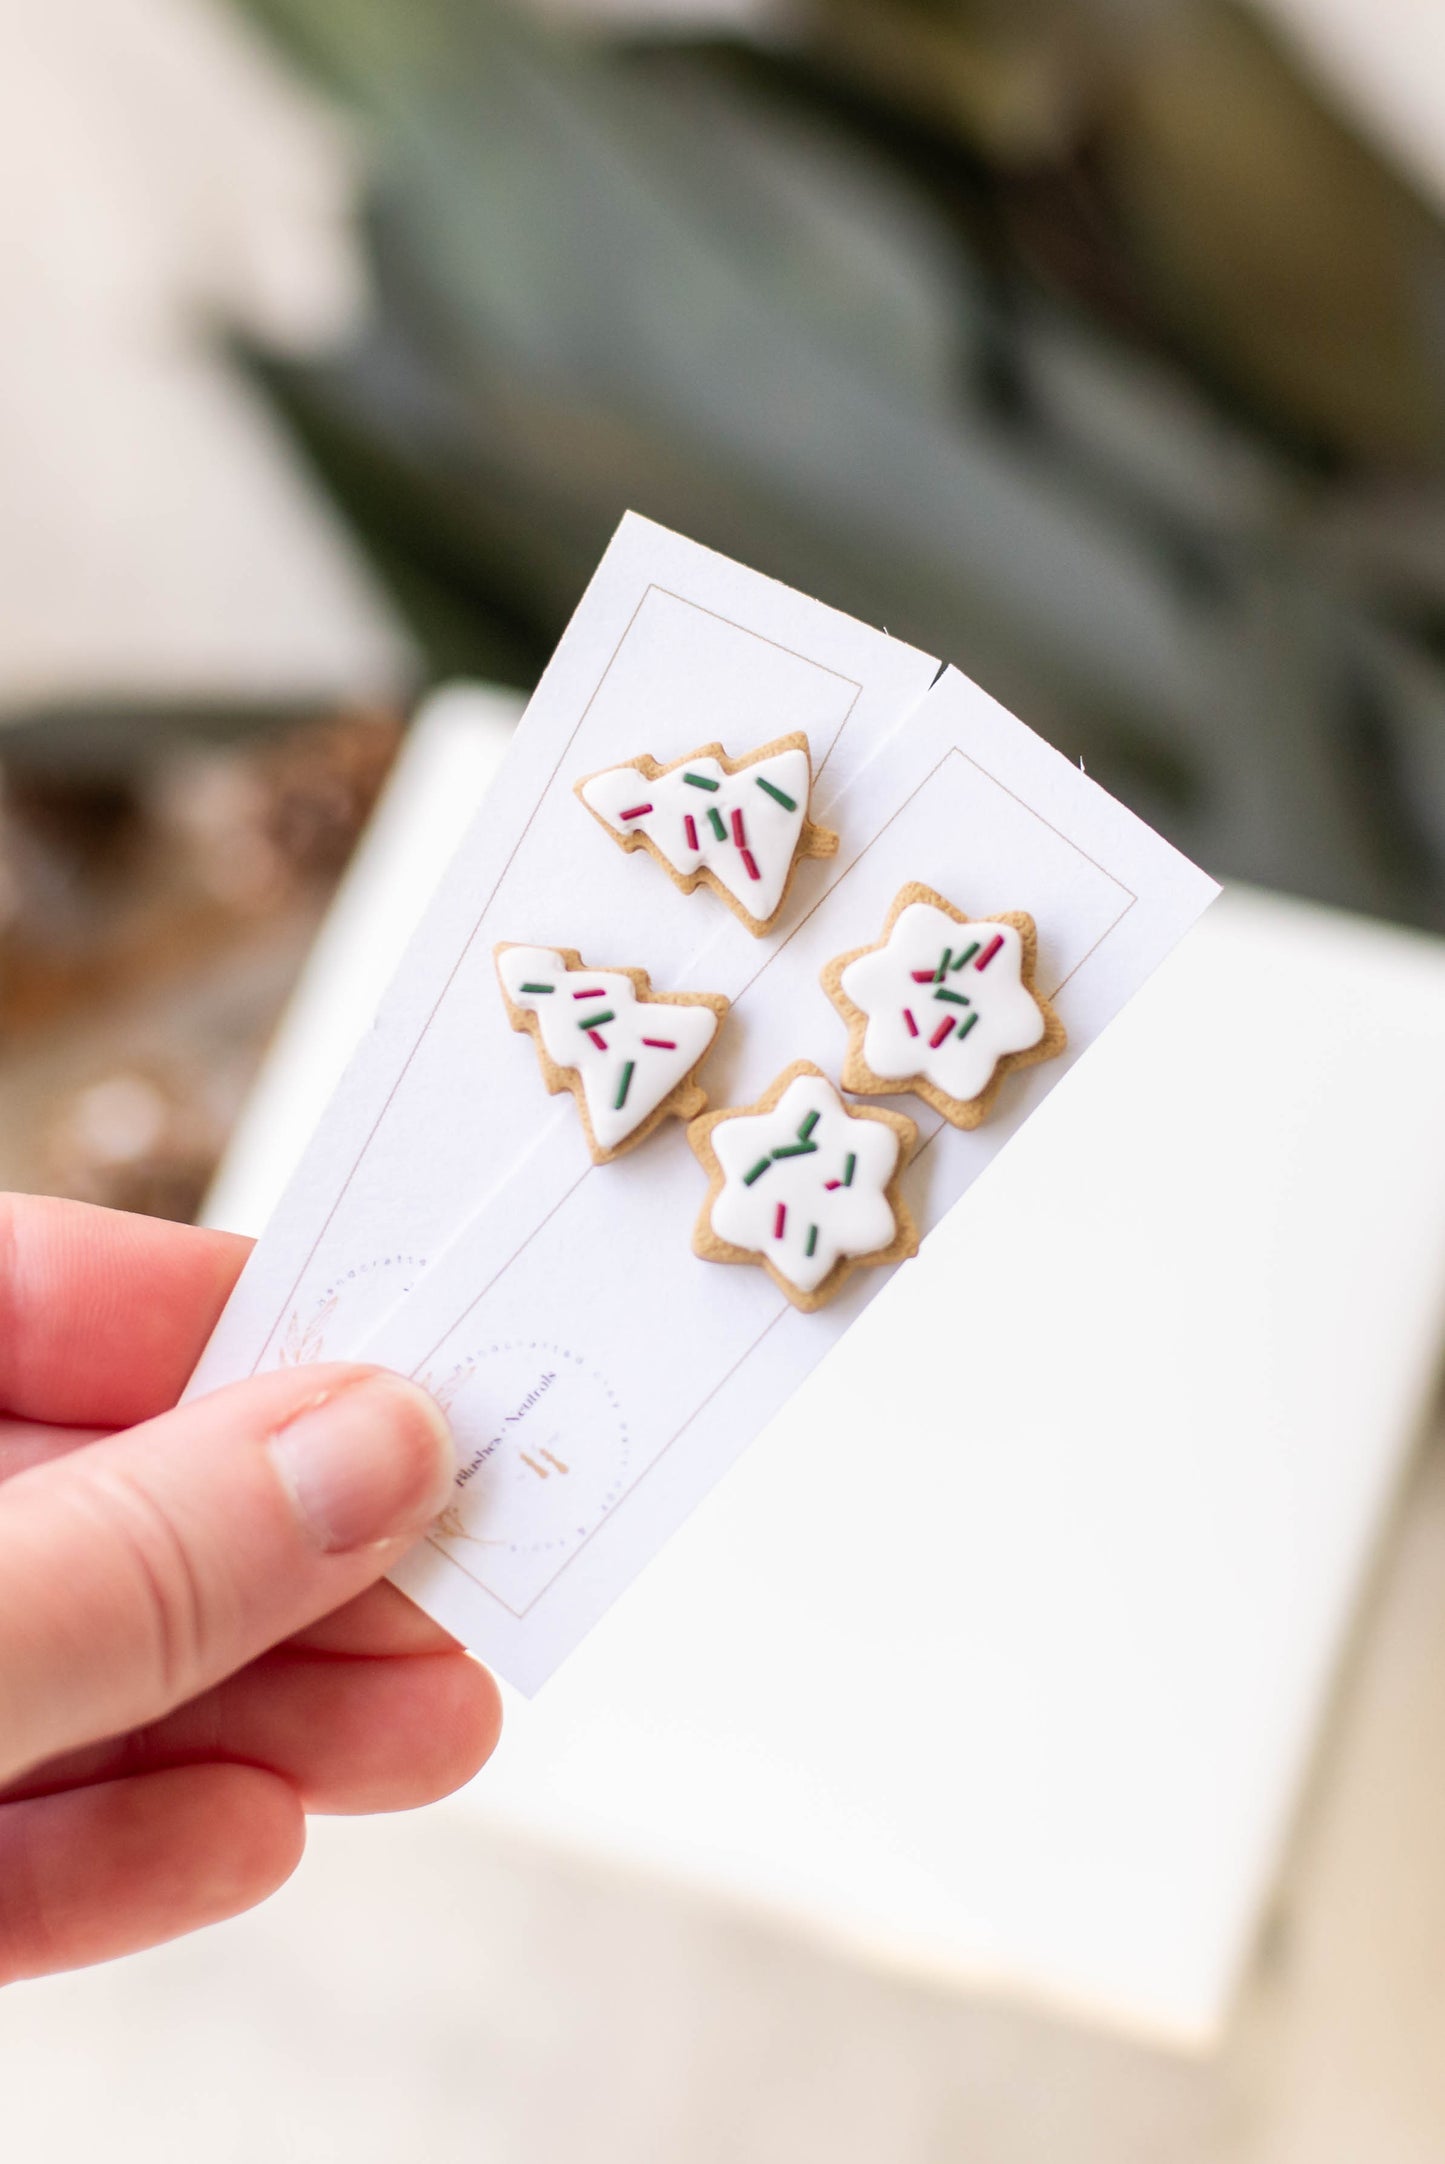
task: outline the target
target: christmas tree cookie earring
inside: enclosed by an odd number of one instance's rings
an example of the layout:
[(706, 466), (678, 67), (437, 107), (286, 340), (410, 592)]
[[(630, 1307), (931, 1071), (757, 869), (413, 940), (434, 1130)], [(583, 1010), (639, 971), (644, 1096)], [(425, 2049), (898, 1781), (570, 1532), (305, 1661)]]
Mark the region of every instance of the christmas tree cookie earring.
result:
[(709, 1192), (694, 1232), (694, 1250), (706, 1260), (760, 1265), (797, 1309), (814, 1312), (835, 1296), (855, 1267), (893, 1263), (916, 1253), (919, 1235), (896, 1184), (917, 1139), (916, 1125), (903, 1114), (847, 1105), (824, 1074), (806, 1060), (790, 1065), (755, 1104), (707, 1113), (690, 1124), (687, 1139), (710, 1178)]
[(494, 951), (499, 980), (512, 1028), (532, 1035), (546, 1087), (553, 1095), (565, 1089), (573, 1093), (594, 1163), (608, 1163), (641, 1143), (668, 1117), (691, 1120), (707, 1106), (706, 1093), (694, 1082), (695, 1071), (711, 1048), (730, 1003), (724, 996), (710, 993), (653, 993), (645, 970), (588, 970), (577, 951), (503, 942)]
[(774, 740), (735, 762), (715, 743), (665, 767), (646, 754), (578, 781), (574, 792), (625, 852), (643, 848), (657, 860), (682, 892), (690, 894), (701, 884), (710, 886), (756, 937), (766, 933), (782, 911), (800, 858), (830, 856), (838, 847), (838, 835), (813, 823), (808, 815), (812, 778), (808, 739), (800, 732)]
[(958, 1128), (974, 1129), (986, 1118), (1008, 1073), (1059, 1055), (1067, 1043), (1065, 1027), (1050, 1003), (1034, 986), (1037, 940), (1033, 918), (1022, 912), (973, 921), (931, 888), (913, 882), (895, 896), (879, 943), (838, 956), (822, 971), (822, 986), (849, 1025), (849, 1045), (842, 1075), (845, 1089), (864, 1094), (915, 1093)]

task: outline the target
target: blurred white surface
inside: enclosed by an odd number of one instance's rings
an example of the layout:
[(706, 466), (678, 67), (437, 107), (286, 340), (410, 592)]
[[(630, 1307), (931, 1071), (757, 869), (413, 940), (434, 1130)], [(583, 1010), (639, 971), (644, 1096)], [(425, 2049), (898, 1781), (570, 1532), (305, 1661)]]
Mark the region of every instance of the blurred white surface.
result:
[(418, 713), (380, 802), (353, 858), (272, 1045), (206, 1203), (204, 1221), (223, 1229), (254, 1233), (266, 1222), (365, 1030), (446, 865), (481, 803), (525, 702), (520, 693), (460, 684), (433, 696)]
[(254, 2164), (258, 2156), (310, 2164), (942, 2164), (1438, 2164), (1445, 2141), (1445, 2060), (1439, 2048), (1445, 1882), (1439, 1799), (1445, 1791), (1445, 1701), (1438, 1684), (1445, 1630), (1445, 1431), (1417, 1480), (1350, 1682), (1260, 1971), (1225, 2051), (1203, 2062), (1154, 2051), (855, 1959), (754, 1909), (498, 1829), (469, 1800), (388, 1821), (313, 1821), (308, 1858), (284, 1893), (237, 1923), (109, 1967), (0, 1993), (6, 2153), (29, 2164)]
[[(1194, 2045), (1214, 2042), (1277, 1866), (1364, 1573), (1421, 1419), (1445, 1314), (1445, 953), (1438, 943), (1278, 899), (1230, 893), (923, 1251), (896, 1276), (811, 1382), (534, 1705), (513, 1704), (508, 1747), (474, 1792), (479, 1811), (786, 1910), (867, 1948)], [(281, 1045), (285, 1072), (339, 1071), (338, 1024), (369, 1010), (391, 964), (363, 928), (389, 914), (412, 921), (457, 829), (457, 798), (490, 770), (494, 706), (456, 694), (447, 727), (473, 748), (433, 754), (422, 729)], [(223, 1182), (224, 1221), (257, 1230), (302, 1137), (302, 1122), (250, 1121)]]
[(223, 354), (231, 332), (282, 353), (316, 352), (347, 337), (365, 310), (365, 278), (354, 222), (360, 180), (354, 152), (335, 119), (291, 82), (238, 13), (214, 0), (0, 0), (0, 279), (6, 295), (6, 334), (0, 358), (0, 716), (53, 703), (180, 699), (268, 701), (394, 694), (413, 666), (407, 643), (380, 593), (267, 409)]
[(535, 1703), (513, 1708), (511, 1745), (476, 1800), (525, 1824), (768, 1899), (886, 1952), (1192, 2045), (1214, 2042), (1268, 1893), (1376, 1535), (1422, 1421), (1445, 1313), (1445, 949), (1298, 905), (1235, 893), (1221, 902), (923, 1250), (885, 1289), (803, 1391)]

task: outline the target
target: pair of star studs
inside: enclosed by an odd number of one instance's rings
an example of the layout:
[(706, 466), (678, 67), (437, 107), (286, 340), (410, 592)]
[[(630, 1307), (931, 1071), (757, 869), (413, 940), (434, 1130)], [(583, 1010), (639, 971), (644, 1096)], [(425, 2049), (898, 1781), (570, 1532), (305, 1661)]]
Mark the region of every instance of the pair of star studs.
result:
[[(919, 1236), (898, 1183), (919, 1138), (914, 1119), (886, 1106), (850, 1104), (821, 1068), (796, 1061), (752, 1104), (710, 1110), (696, 1074), (715, 1043), (730, 1004), (720, 993), (655, 992), (644, 969), (590, 969), (576, 949), (504, 943), (494, 953), (511, 1026), (532, 1036), (548, 1090), (573, 1094), (594, 1162), (609, 1163), (640, 1145), (668, 1118), (681, 1119), (710, 1184), (692, 1239), (704, 1260), (761, 1265), (794, 1306), (811, 1312), (835, 1297), (855, 1269), (898, 1261), (916, 1251)], [(956, 1128), (972, 1129), (988, 1117), (1010, 1074), (1063, 1051), (1064, 1025), (1035, 982), (1037, 939), (1032, 917), (1015, 912), (975, 921), (935, 889), (915, 881), (897, 893), (876, 941), (828, 961), (820, 983), (848, 1027), (842, 1089), (861, 1097), (915, 1095)], [(833, 854), (838, 838), (808, 819), (811, 779), (806, 739), (795, 737), (732, 763), (713, 745), (664, 770), (648, 757), (581, 782), (577, 793), (622, 845), (660, 857), (684, 892), (708, 885), (760, 936), (781, 912), (800, 856)]]

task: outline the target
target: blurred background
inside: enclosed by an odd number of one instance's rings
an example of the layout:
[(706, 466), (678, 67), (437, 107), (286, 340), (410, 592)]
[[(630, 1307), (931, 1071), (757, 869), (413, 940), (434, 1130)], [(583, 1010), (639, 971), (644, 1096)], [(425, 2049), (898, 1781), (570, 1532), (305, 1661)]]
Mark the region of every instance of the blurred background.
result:
[[(956, 661), (1211, 869), (1438, 929), (1445, 921), (1445, 57), (1434, 9), (1408, 0), (816, 0), (816, 5), (334, 0), (3, 0), (0, 423), (0, 1027), (36, 1081), (7, 1080), (0, 1176), (181, 1212), (194, 1206), (264, 1029), (424, 684), (458, 672), (528, 687), (628, 504)], [(93, 1096), (124, 1050), (126, 1091)]]
[[(184, 1218), (198, 1211), (273, 1031), (426, 690), (458, 676), (525, 693), (628, 506), (952, 659), (1211, 871), (1432, 935), (1445, 931), (1445, 20), (1435, 0), (269, 0), (0, 0), (0, 1182)], [(682, 1897), (502, 1843), (480, 1864), (484, 1946), (412, 1952), (404, 1917), (457, 1864), (462, 1825), (373, 1833), (384, 1906), (369, 1937), (353, 1914), (336, 2024), (308, 2064), (263, 2002), (280, 1952), (337, 1940), (326, 1872), (348, 1885), (357, 1833), (343, 1832), (271, 1920), (4, 2008), (0, 2052), (42, 2156), (68, 2029), (91, 2035), (90, 2071), (66, 2104), (78, 2142), (111, 2085), (135, 2083), (134, 2154), (249, 2156), (264, 2107), (283, 2156), (669, 2159), (1069, 2160), (1412, 2164), (1445, 2155), (1445, 2090), (1431, 2068), (1445, 2011), (1445, 1738), (1435, 1700), (1445, 1605), (1445, 1483), (1425, 1457), (1286, 1879), (1305, 1888), (1295, 1967), (1267, 1929), (1226, 2048), (1209, 2065), (826, 1955), (756, 1916), (709, 1923)], [(347, 2052), (394, 2022), (409, 2040), (389, 2102), (347, 2119)], [(186, 2059), (226, 2102), (220, 2133), (194, 2078), (177, 2108), (154, 2039), (185, 2018)], [(1388, 1837), (1368, 1801), (1413, 1798)], [(665, 2080), (641, 2039), (669, 2037)]]

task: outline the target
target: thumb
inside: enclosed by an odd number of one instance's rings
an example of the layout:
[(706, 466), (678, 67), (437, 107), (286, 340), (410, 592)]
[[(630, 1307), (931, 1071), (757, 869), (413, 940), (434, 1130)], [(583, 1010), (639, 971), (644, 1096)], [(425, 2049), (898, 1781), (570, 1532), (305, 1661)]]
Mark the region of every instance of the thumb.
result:
[(455, 1467), (449, 1432), (437, 1405), (419, 1389), (382, 1370), (322, 1366), (255, 1377), (17, 1477), (0, 1488), (0, 1782), (44, 1758), (154, 1720), (348, 1599), (387, 1572), (447, 1501)]

